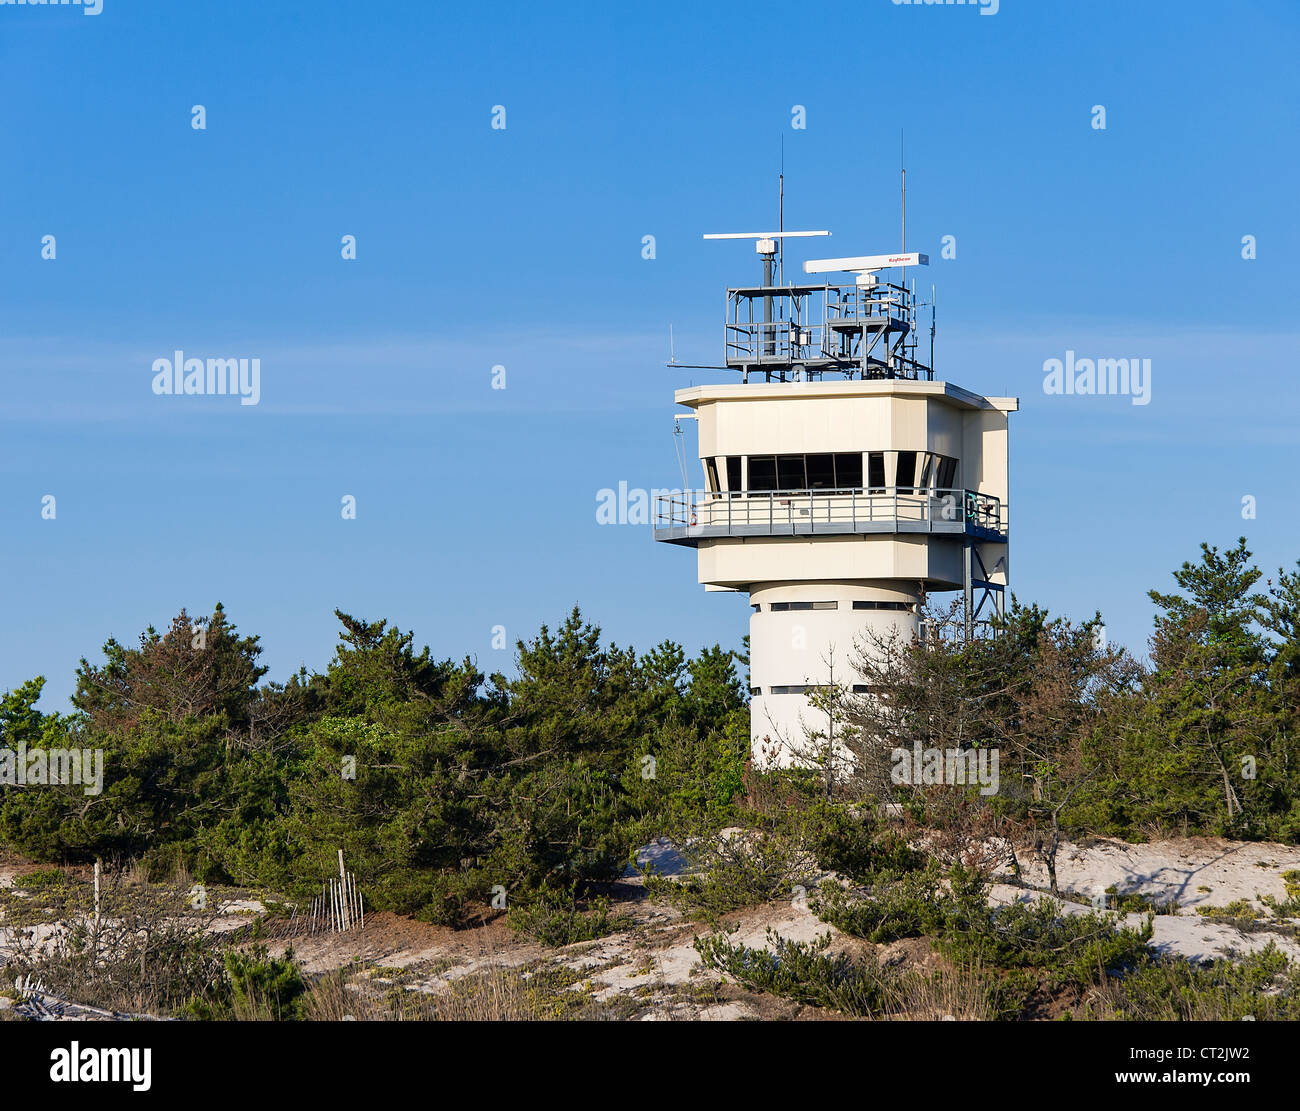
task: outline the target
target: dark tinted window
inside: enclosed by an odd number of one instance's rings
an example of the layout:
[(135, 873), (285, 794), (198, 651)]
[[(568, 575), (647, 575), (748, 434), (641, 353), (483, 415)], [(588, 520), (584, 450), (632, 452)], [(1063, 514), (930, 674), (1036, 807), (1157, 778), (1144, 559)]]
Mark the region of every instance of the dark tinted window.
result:
[(834, 455), (835, 475), (835, 483), (838, 488), (845, 489), (856, 489), (862, 487), (862, 453), (844, 453)]
[(741, 461), (740, 457), (727, 457), (726, 462), (726, 468), (728, 487), (729, 491), (738, 491), (742, 489), (741, 466)]
[(884, 467), (884, 457), (882, 452), (873, 452), (868, 454), (868, 486), (874, 491), (882, 490), (885, 486)]
[(943, 489), (952, 489), (955, 479), (958, 460), (944, 457), (940, 464), (938, 475), (938, 488)]
[(778, 488), (784, 490), (797, 490), (806, 488), (804, 459), (802, 455), (777, 456), (778, 482)]
[(916, 467), (916, 451), (899, 451), (898, 456), (896, 485), (904, 490), (909, 491), (915, 487)]
[(759, 491), (776, 489), (776, 469), (774, 456), (765, 456), (761, 457), (750, 457), (748, 465), (749, 477), (748, 485), (750, 490)]
[(812, 489), (826, 489), (833, 488), (836, 484), (834, 458), (831, 454), (808, 454), (806, 458), (806, 466), (807, 486)]
[(719, 490), (717, 465), (713, 458), (706, 459), (706, 468), (708, 488), (711, 492), (715, 492)]

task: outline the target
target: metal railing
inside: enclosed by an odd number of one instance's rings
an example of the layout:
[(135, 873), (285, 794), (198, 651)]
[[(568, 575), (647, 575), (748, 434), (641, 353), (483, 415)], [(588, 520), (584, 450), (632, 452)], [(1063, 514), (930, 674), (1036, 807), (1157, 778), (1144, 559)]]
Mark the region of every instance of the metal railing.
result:
[(910, 321), (914, 314), (914, 301), (911, 291), (904, 286), (881, 282), (871, 286), (829, 286), (827, 290), (826, 317), (828, 323), (882, 323), (901, 320)]
[(725, 536), (846, 534), (902, 532), (971, 535), (987, 540), (1005, 540), (1008, 532), (1007, 506), (994, 496), (963, 489), (920, 489), (913, 487), (712, 492), (692, 491), (662, 494), (655, 499), (652, 519), (656, 539), (687, 540)]
[(756, 321), (727, 322), (725, 334), (726, 359), (731, 363), (755, 363), (760, 365), (764, 362), (788, 363), (825, 358), (825, 327), (819, 323), (803, 323), (780, 320), (766, 322)]
[(729, 289), (723, 339), (727, 366), (784, 369), (800, 366), (812, 373), (855, 370), (867, 377), (887, 376), (932, 379), (933, 371), (917, 359), (914, 333), (916, 301), (910, 288), (880, 281), (870, 286), (839, 285), (748, 287)]

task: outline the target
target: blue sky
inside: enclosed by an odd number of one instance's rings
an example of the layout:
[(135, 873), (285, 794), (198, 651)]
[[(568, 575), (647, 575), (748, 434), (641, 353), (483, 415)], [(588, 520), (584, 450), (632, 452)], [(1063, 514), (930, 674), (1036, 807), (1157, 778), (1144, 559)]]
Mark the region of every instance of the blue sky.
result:
[[(66, 706), (78, 657), (220, 600), (241, 629), (261, 635), (272, 679), (327, 664), (335, 642), (334, 608), (394, 620), (442, 655), (475, 654), (485, 670), (510, 669), (511, 652), (491, 649), (493, 625), (513, 639), (560, 620), (575, 601), (619, 643), (739, 644), (749, 616), (745, 597), (703, 593), (689, 551), (651, 542), (648, 528), (597, 526), (599, 488), (680, 486), (672, 439), (672, 391), (710, 374), (665, 369), (670, 324), (683, 362), (718, 360), (724, 286), (754, 280), (752, 247), (701, 241), (700, 234), (773, 223), (779, 153), (784, 142), (787, 226), (830, 227), (837, 255), (898, 249), (898, 129), (906, 130), (909, 248), (930, 252), (939, 301), (938, 376), (979, 392), (1022, 397), (1012, 425), (1012, 584), (1020, 597), (1081, 618), (1101, 609), (1112, 638), (1143, 651), (1153, 612), (1145, 595), (1206, 540), (1223, 545), (1244, 533), (1267, 572), (1300, 556), (1300, 516), (1294, 507), (1300, 98), (1295, 77), (1300, 8), (1289, 0), (1209, 4), (1002, 0), (998, 13), (867, 0), (842, 7), (476, 4), (103, 1), (103, 10), (0, 6), (0, 463), (0, 689), (45, 674), (47, 707)], [(153, 395), (151, 364), (174, 352), (261, 358), (261, 401)], [(1044, 396), (1042, 364), (1065, 354), (1152, 359), (1152, 400)], [(357, 236), (357, 260), (340, 259), (341, 236)], [(939, 259), (942, 236), (956, 236), (957, 259)], [(356, 496), (357, 519), (340, 518), (342, 495)], [(1242, 236), (1257, 236), (1257, 259), (1241, 259)], [(493, 365), (506, 366), (506, 390), (490, 389)], [(190, 127), (194, 104), (207, 108), (207, 130)], [(44, 235), (56, 235), (57, 259), (40, 258)], [(494, 104), (506, 106), (506, 129), (490, 127)], [(56, 520), (40, 516), (45, 494), (57, 497)], [(656, 259), (642, 259), (642, 236), (656, 236)], [(1241, 519), (1246, 494), (1257, 498), (1257, 519)]]

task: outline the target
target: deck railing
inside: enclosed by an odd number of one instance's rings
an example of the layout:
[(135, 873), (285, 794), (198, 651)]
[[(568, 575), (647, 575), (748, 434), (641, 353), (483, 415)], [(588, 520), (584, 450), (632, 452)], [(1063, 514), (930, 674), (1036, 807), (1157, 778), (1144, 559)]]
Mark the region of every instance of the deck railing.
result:
[(682, 542), (725, 536), (854, 534), (901, 532), (970, 535), (986, 540), (1004, 541), (1008, 532), (1007, 506), (994, 496), (963, 489), (919, 490), (913, 487), (712, 492), (690, 491), (658, 495), (652, 508), (655, 539)]

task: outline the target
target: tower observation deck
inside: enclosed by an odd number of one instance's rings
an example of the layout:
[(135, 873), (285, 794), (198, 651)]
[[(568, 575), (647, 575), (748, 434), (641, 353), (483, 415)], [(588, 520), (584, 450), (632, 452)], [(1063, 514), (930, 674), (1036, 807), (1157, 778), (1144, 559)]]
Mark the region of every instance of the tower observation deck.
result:
[(929, 592), (962, 591), (965, 636), (992, 633), (1009, 582), (1008, 419), (1018, 399), (981, 396), (934, 377), (932, 298), (928, 350), (919, 352), (916, 295), (906, 270), (929, 264), (924, 254), (896, 254), (808, 260), (805, 275), (841, 275), (833, 282), (790, 284), (772, 280), (778, 240), (830, 233), (785, 231), (705, 237), (754, 240), (763, 264), (762, 284), (728, 289), (724, 338), (725, 364), (711, 369), (740, 373), (738, 381), (679, 389), (674, 400), (698, 421), (703, 488), (658, 496), (652, 509), (655, 540), (696, 549), (698, 580), (708, 590), (745, 591), (750, 597), (751, 740), (756, 762), (793, 763), (809, 729), (819, 728), (808, 707), (809, 692), (832, 681), (850, 690), (865, 691), (853, 665), (867, 634), (921, 636), (919, 607)]

